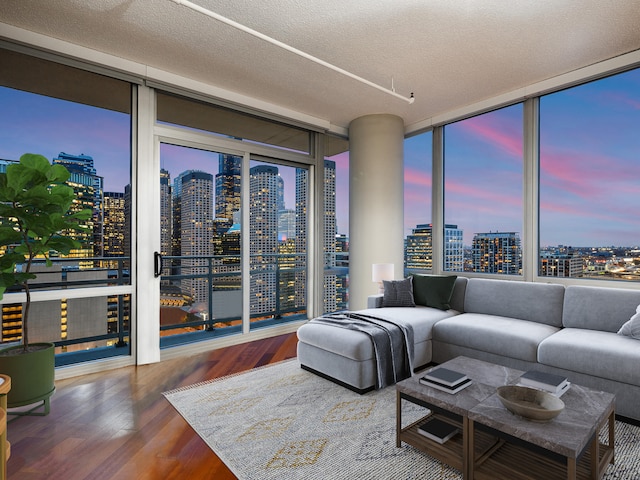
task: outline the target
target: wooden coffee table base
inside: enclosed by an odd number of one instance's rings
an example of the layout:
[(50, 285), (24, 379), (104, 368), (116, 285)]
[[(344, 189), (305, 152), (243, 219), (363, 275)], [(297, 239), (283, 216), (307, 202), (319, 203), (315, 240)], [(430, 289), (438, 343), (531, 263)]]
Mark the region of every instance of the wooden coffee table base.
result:
[(601, 444), (596, 434), (583, 455), (578, 459), (570, 457), (565, 457), (565, 462), (558, 461), (543, 453), (535, 452), (523, 446), (512, 443), (507, 440), (500, 439), (488, 451), (485, 444), (480, 446), (476, 444), (479, 433), (486, 437), (486, 433), (480, 432), (473, 421), (469, 419), (469, 451), (476, 450), (475, 461), (469, 464), (470, 469), (469, 478), (484, 480), (509, 480), (521, 478), (567, 479), (571, 480), (580, 479), (600, 479), (604, 474), (608, 465), (614, 461), (614, 449), (609, 445), (614, 446), (614, 412), (608, 418), (599, 430), (608, 424), (608, 444)]
[[(614, 395), (575, 385), (563, 396), (566, 407), (559, 417), (544, 425), (526, 420), (508, 412), (500, 402), (495, 393), (497, 385), (515, 383), (524, 372), (464, 357), (458, 357), (442, 365), (467, 374), (473, 380), (473, 384), (455, 395), (451, 395), (420, 384), (418, 374), (397, 384), (396, 446), (400, 447), (403, 441), (461, 472), (464, 479), (506, 480), (539, 478), (544, 480), (563, 479), (601, 479), (609, 464), (614, 462), (615, 428)], [(433, 415), (457, 426), (461, 432), (442, 445), (418, 433), (418, 426)], [(402, 401), (407, 401), (429, 409), (423, 418), (407, 426), (402, 426)], [(600, 435), (606, 427), (608, 431), (607, 443), (600, 443)]]

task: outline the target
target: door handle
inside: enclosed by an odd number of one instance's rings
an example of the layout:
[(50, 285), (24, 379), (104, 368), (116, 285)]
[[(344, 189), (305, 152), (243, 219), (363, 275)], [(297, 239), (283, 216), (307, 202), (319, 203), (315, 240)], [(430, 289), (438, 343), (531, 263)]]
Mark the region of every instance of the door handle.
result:
[(156, 278), (161, 276), (162, 266), (162, 255), (158, 252), (154, 252), (154, 277)]

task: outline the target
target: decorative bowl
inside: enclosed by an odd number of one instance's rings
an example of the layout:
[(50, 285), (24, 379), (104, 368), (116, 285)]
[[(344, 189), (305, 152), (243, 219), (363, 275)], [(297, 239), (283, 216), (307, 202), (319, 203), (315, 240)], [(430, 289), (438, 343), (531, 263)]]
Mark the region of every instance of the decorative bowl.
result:
[(497, 392), (499, 398), (505, 407), (514, 414), (519, 415), (527, 419), (539, 422), (546, 422), (551, 420), (561, 413), (565, 406), (563, 401), (559, 398), (547, 392), (533, 388), (517, 385), (510, 385), (498, 387)]

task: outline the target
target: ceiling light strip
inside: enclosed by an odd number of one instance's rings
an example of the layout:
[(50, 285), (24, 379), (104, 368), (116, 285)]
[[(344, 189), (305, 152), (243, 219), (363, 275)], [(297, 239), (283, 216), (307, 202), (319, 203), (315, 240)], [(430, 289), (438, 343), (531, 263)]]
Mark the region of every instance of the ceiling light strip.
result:
[(377, 84), (345, 70), (275, 39), (243, 25), (228, 18), (211, 11), (187, 0), (170, 0), (179, 5), (182, 5), (222, 22), (228, 25), (281, 48), (346, 76), (400, 99), (412, 104), (414, 101), (413, 93), (408, 97), (398, 94), (394, 90), (383, 87)]

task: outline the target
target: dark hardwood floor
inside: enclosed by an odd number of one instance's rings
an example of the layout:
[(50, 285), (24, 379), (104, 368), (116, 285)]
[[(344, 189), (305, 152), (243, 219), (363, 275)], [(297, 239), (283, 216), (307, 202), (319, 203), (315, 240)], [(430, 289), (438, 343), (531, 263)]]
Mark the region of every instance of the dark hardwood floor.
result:
[(56, 392), (51, 400), (51, 413), (44, 417), (21, 417), (8, 424), (8, 436), (11, 446), (11, 456), (8, 462), (8, 476), (9, 480), (146, 479), (206, 479), (227, 480), (236, 478), (160, 393), (166, 391), (295, 357), (297, 340), (294, 333), (221, 349), (206, 353), (156, 364), (124, 368), (102, 373), (88, 375), (56, 382)]

